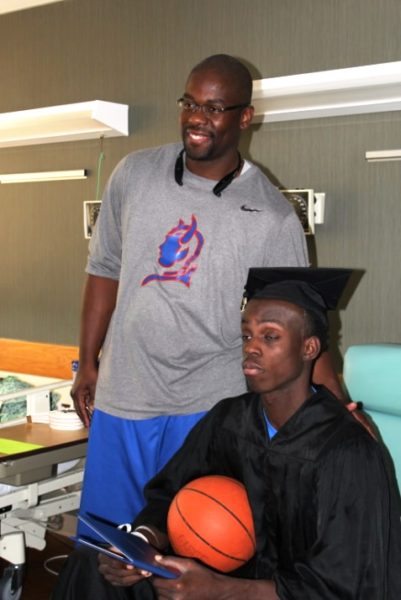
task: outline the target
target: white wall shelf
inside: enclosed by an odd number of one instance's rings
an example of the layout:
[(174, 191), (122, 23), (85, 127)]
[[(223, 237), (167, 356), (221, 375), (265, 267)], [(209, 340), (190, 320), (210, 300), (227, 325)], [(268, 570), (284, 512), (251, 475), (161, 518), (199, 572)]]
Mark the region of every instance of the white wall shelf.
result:
[(368, 162), (373, 162), (396, 161), (401, 161), (401, 149), (392, 149), (390, 150), (367, 151), (365, 154), (365, 157)]
[(45, 182), (66, 180), (87, 179), (87, 173), (85, 169), (77, 169), (75, 170), (52, 171), (42, 172), (14, 173), (12, 174), (0, 174), (0, 184), (28, 183), (35, 182)]
[(63, 1), (61, 0), (1, 0), (0, 5), (0, 14), (3, 14), (28, 9), (43, 5)]
[(0, 114), (0, 148), (29, 145), (111, 137), (129, 136), (128, 123), (128, 105), (98, 100), (90, 101)]
[(275, 122), (333, 116), (401, 110), (401, 61), (393, 62), (309, 73), (262, 79), (254, 81), (252, 102), (255, 108), (255, 122)]

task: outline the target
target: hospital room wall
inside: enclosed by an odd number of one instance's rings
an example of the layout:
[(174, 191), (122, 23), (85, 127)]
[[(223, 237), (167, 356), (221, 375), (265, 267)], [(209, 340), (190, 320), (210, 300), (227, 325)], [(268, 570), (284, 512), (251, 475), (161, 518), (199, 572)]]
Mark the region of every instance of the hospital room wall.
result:
[[(98, 99), (130, 104), (130, 137), (105, 140), (101, 190), (114, 165), (129, 151), (179, 139), (175, 99), (182, 93), (184, 80), (190, 67), (203, 57), (216, 52), (228, 52), (247, 60), (255, 78), (283, 75), (401, 60), (401, 3), (397, 0), (152, 0), (69, 0), (30, 10), (0, 16), (0, 112)], [(379, 341), (401, 341), (399, 302), (400, 295), (401, 163), (366, 164), (364, 151), (400, 147), (401, 116), (399, 112), (272, 124), (255, 127), (243, 142), (243, 153), (257, 162), (285, 187), (306, 187), (327, 193), (326, 223), (318, 227), (315, 238), (310, 241), (312, 255), (320, 265), (354, 266), (367, 270), (346, 312), (341, 312), (342, 330), (341, 351), (353, 343)], [(96, 198), (96, 170), (100, 146), (97, 140), (0, 149), (0, 173), (85, 168), (89, 170), (88, 180), (0, 186), (0, 286), (1, 294), (0, 333), (4, 337), (68, 344), (77, 344), (81, 294), (87, 250), (82, 227), (83, 201)]]

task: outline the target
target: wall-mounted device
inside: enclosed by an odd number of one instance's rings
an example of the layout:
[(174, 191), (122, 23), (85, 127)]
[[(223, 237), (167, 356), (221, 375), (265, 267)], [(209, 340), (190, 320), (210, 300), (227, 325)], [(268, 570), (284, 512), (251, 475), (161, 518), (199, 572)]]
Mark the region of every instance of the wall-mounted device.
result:
[(280, 190), (287, 199), (293, 206), (298, 217), (303, 227), (305, 234), (312, 235), (315, 233), (315, 224), (323, 224), (324, 220), (324, 213), (325, 193), (315, 193), (313, 189), (300, 189), (282, 189)]
[(90, 201), (84, 201), (83, 207), (84, 211), (84, 237), (89, 240), (92, 236), (93, 229), (95, 225), (101, 206), (101, 200), (92, 200)]

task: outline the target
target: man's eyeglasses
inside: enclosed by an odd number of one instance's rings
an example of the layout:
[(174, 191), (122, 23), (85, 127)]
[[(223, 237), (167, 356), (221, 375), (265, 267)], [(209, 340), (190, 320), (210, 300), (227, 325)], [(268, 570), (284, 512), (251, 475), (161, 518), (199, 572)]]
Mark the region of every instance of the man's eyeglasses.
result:
[(248, 107), (249, 103), (240, 104), (228, 106), (224, 106), (216, 104), (199, 104), (191, 100), (184, 98), (179, 98), (177, 101), (177, 105), (184, 111), (193, 113), (202, 111), (205, 115), (209, 117), (219, 115), (227, 111)]

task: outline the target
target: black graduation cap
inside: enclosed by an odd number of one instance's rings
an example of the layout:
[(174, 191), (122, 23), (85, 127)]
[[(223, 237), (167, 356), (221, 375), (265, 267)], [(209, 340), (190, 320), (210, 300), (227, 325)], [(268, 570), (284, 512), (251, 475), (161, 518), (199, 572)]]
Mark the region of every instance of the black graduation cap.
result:
[(244, 294), (244, 300), (257, 299), (276, 299), (290, 302), (308, 311), (313, 312), (325, 320), (327, 310), (335, 309), (354, 269), (340, 268), (285, 267), (281, 268), (250, 268)]

